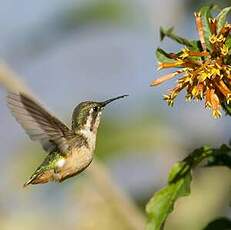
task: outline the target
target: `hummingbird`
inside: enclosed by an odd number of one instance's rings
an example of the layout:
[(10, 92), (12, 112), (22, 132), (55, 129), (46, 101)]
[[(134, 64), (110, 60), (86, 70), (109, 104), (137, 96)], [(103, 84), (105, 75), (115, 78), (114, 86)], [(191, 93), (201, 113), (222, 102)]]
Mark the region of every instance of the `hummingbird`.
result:
[(9, 92), (7, 98), (7, 102), (9, 109), (20, 125), (24, 128), (26, 132), (32, 140), (40, 142), (44, 150), (48, 153), (44, 160), (24, 185), (25, 187), (31, 184), (43, 184), (52, 181), (57, 182), (61, 182), (80, 173), (88, 167), (92, 161), (95, 149), (97, 132), (100, 122), (102, 112), (106, 105), (114, 101), (129, 95), (124, 95), (109, 99), (105, 101), (101, 102), (88, 101), (82, 102), (76, 106), (72, 114), (72, 124), (70, 128), (44, 108), (43, 106), (30, 96), (24, 93), (16, 92)]

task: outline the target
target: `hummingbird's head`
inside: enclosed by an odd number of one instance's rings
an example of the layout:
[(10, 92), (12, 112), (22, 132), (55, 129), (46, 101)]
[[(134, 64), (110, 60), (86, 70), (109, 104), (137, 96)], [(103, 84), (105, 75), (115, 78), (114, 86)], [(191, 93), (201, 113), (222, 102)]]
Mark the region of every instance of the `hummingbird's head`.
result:
[(122, 95), (102, 102), (98, 102), (88, 101), (80, 103), (74, 110), (73, 112), (72, 119), (72, 129), (84, 130), (94, 132), (96, 133), (98, 127), (100, 122), (100, 119), (102, 111), (105, 107), (107, 105), (113, 101), (127, 96), (129, 95)]

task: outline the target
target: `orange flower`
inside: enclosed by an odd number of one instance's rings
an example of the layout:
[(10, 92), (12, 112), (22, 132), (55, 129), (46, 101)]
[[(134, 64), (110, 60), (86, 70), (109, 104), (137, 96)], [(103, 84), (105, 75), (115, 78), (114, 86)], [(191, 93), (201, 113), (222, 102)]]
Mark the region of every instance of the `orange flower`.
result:
[(194, 13), (195, 17), (196, 25), (199, 36), (197, 43), (191, 43), (187, 40), (172, 34), (172, 29), (161, 33), (181, 43), (187, 45), (180, 52), (168, 54), (161, 50), (161, 55), (165, 57), (167, 61), (163, 61), (159, 63), (159, 69), (172, 68), (178, 68), (178, 70), (163, 76), (151, 82), (151, 86), (155, 86), (160, 84), (177, 76), (182, 75), (177, 80), (176, 86), (170, 90), (168, 94), (164, 96), (164, 100), (166, 100), (169, 106), (173, 106), (175, 99), (181, 90), (186, 89), (186, 100), (205, 100), (205, 106), (211, 109), (213, 117), (217, 118), (221, 116), (221, 108), (223, 103), (227, 104), (231, 103), (231, 43), (231, 24), (223, 23), (225, 24), (220, 28), (217, 27), (221, 25), (220, 18), (209, 18), (207, 21), (207, 29), (209, 29), (209, 33), (205, 29), (204, 20), (202, 20), (202, 13)]

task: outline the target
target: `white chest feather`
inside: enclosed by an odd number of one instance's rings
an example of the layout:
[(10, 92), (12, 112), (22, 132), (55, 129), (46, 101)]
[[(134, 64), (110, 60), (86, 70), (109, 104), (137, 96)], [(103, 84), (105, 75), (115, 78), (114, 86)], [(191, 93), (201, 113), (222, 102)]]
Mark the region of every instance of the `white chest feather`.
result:
[[(87, 121), (83, 128), (83, 129), (80, 130), (80, 133), (86, 138), (88, 143), (91, 150), (94, 151), (95, 147), (96, 139), (97, 130), (100, 122), (100, 117), (101, 113), (99, 113), (96, 119), (92, 130), (92, 118), (91, 114), (90, 117), (89, 115)], [(90, 111), (90, 115), (92, 112), (93, 111)]]
[(84, 129), (80, 130), (80, 133), (87, 139), (87, 143), (88, 143), (90, 149), (93, 150), (94, 150), (96, 141), (96, 134), (92, 131), (89, 130), (91, 129)]

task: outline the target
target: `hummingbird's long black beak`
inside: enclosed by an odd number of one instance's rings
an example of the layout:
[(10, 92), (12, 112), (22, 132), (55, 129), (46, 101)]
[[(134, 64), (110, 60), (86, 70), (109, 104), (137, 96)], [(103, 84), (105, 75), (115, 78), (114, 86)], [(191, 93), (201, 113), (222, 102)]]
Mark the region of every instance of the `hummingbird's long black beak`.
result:
[(130, 95), (122, 95), (120, 96), (106, 100), (107, 101), (102, 102), (102, 107), (104, 107), (108, 104), (116, 100), (129, 96)]

